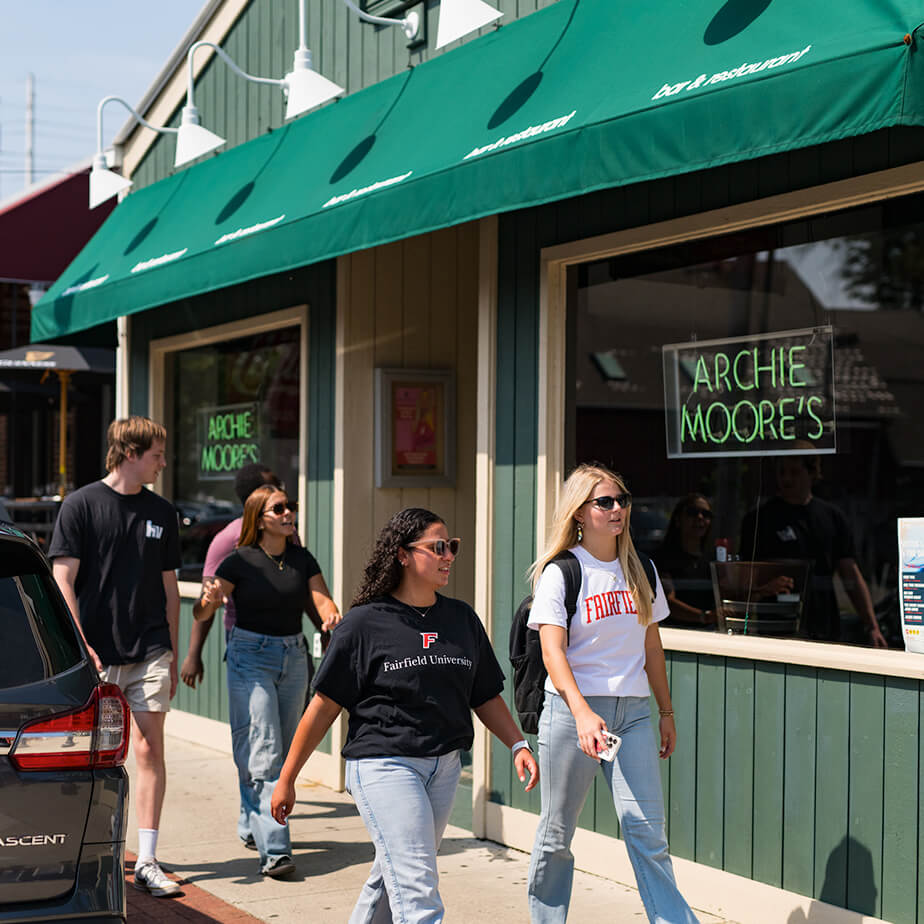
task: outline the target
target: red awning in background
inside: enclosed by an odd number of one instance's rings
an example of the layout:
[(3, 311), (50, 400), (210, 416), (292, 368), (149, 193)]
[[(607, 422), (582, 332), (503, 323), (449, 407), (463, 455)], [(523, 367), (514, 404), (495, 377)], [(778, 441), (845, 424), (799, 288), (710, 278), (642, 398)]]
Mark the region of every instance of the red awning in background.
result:
[(77, 170), (56, 176), (45, 182), (31, 186), (20, 194), (0, 202), (0, 280), (49, 283), (55, 280), (87, 243), (115, 206), (115, 200), (92, 210), (88, 208), (88, 165)]

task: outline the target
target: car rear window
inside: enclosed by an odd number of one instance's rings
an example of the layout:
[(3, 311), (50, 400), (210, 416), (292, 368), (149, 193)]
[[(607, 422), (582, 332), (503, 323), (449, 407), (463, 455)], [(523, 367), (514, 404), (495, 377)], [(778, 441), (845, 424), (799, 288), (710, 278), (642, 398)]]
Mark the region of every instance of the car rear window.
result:
[(48, 679), (78, 664), (83, 657), (73, 624), (58, 597), (53, 581), (34, 552), (27, 547), (11, 544), (4, 546), (0, 564), (0, 688), (9, 688)]

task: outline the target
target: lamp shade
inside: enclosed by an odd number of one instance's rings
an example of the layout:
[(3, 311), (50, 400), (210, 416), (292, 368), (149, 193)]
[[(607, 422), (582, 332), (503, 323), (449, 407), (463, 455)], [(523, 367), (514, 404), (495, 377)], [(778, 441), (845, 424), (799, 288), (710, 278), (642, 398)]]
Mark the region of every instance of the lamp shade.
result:
[(440, 48), (498, 19), (504, 14), (481, 0), (441, 0), (440, 7), (436, 47)]
[(133, 185), (132, 181), (106, 168), (105, 155), (100, 153), (95, 156), (89, 179), (89, 208), (94, 208)]
[(177, 167), (196, 159), (225, 144), (226, 140), (201, 126), (197, 109), (193, 106), (185, 106), (182, 111), (182, 120), (178, 132), (174, 166)]
[(285, 80), (287, 92), (286, 119), (290, 119), (344, 93), (344, 89), (316, 72), (310, 65), (310, 52), (301, 49), (296, 51), (293, 71), (286, 75)]

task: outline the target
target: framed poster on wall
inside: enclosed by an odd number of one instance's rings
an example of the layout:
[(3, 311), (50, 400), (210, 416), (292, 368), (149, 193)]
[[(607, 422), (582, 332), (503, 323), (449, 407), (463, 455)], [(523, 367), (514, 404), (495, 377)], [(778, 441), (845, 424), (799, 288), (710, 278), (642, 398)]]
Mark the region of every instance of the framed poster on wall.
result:
[(455, 408), (454, 377), (451, 370), (391, 369), (375, 369), (375, 448), (376, 486), (382, 488), (452, 486), (455, 478)]

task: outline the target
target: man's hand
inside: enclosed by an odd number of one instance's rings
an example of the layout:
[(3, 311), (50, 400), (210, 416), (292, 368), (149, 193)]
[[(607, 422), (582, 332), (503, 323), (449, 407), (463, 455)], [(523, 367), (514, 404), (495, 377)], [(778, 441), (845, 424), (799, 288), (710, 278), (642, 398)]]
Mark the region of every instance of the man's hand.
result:
[(201, 683), (204, 675), (204, 668), (203, 663), (200, 657), (196, 657), (192, 652), (189, 652), (183, 662), (180, 669), (180, 677), (185, 684), (193, 689), (196, 688), (197, 681)]
[(87, 644), (86, 647), (92, 661), (98, 672), (102, 674), (105, 668), (101, 660), (93, 648)]
[(878, 624), (874, 624), (869, 627), (869, 640), (872, 647), (884, 649), (888, 648), (888, 644), (879, 627)]

